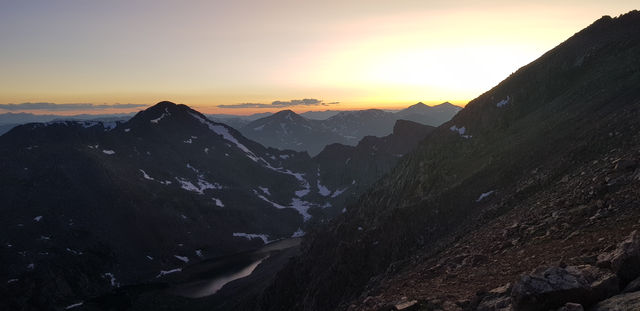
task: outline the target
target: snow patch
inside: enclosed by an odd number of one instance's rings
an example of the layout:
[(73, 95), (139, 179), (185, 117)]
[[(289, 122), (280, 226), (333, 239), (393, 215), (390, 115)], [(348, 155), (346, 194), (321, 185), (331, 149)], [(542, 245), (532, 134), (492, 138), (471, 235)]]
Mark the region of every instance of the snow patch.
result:
[(169, 185), (173, 182), (169, 181), (165, 181), (157, 180), (152, 177), (149, 176), (144, 170), (140, 169), (138, 170), (143, 174), (143, 178), (144, 178), (148, 180), (160, 182), (158, 183), (165, 185)]
[(269, 238), (269, 235), (263, 234), (258, 234), (238, 233), (233, 233), (233, 236), (236, 237), (241, 237), (251, 240), (255, 238), (259, 238), (263, 240), (264, 244), (266, 244), (270, 242)]
[(114, 277), (113, 273), (105, 273), (101, 276), (104, 278), (109, 280), (112, 287), (119, 287), (120, 285), (116, 280), (115, 275)]
[(225, 206), (220, 199), (214, 198), (212, 198), (215, 202), (218, 207), (223, 207)]
[(188, 163), (187, 162), (186, 167), (199, 174), (200, 173), (199, 170), (192, 166)]
[(334, 198), (340, 195), (345, 192), (348, 188), (349, 187), (344, 187), (346, 188), (336, 190), (331, 196), (331, 198)]
[(488, 197), (495, 192), (494, 191), (493, 189), (492, 191), (490, 191), (480, 194), (480, 195), (476, 200), (476, 202), (479, 202)]
[(214, 123), (201, 117), (194, 113), (190, 113), (191, 115), (202, 123), (208, 126), (210, 130), (217, 134), (222, 136), (226, 140), (234, 144), (241, 150), (245, 153), (245, 155), (255, 162), (259, 162), (260, 158), (255, 155), (252, 151), (238, 141), (229, 131), (225, 126)]
[(294, 238), (296, 238), (304, 236), (306, 234), (301, 228), (297, 228), (299, 229), (293, 233), (291, 237)]
[(83, 253), (82, 251), (78, 251), (68, 248), (66, 248), (67, 251), (75, 255), (82, 255)]
[(43, 217), (44, 216), (37, 216), (32, 219), (36, 222), (40, 222)]
[(463, 138), (468, 139), (472, 137), (471, 135), (465, 135), (466, 130), (466, 126), (458, 127), (454, 125), (450, 127), (450, 129), (451, 131), (456, 132)]
[(165, 112), (159, 117), (155, 119), (150, 120), (151, 124), (152, 123), (158, 124), (158, 122), (167, 116), (170, 116), (170, 113), (168, 112), (168, 108), (165, 108)]
[(111, 150), (108, 150), (106, 149), (102, 151), (104, 154), (111, 155), (115, 154), (115, 151)]
[(65, 310), (67, 310), (82, 306), (83, 304), (82, 300), (81, 302), (76, 303), (65, 307)]
[(198, 249), (199, 250), (195, 250), (195, 253), (198, 257), (203, 258), (202, 250)]
[(189, 258), (185, 256), (174, 255), (174, 257), (186, 263), (190, 262), (189, 261)]
[(506, 105), (510, 102), (510, 97), (508, 96), (507, 95), (506, 99), (501, 100), (501, 101), (496, 104), (496, 107), (500, 108)]
[(195, 185), (191, 182), (183, 178), (178, 177), (174, 178), (180, 183), (182, 189), (189, 191), (195, 192), (199, 194), (204, 194), (204, 191), (208, 189), (222, 189), (222, 186), (217, 183), (212, 184), (209, 182), (203, 179), (198, 179), (197, 185)]
[(318, 193), (323, 196), (329, 196), (331, 193), (331, 191), (326, 187), (321, 184), (319, 179), (318, 178), (317, 183)]
[(159, 274), (155, 277), (158, 278), (159, 278), (165, 275), (172, 274), (172, 273), (181, 272), (182, 270), (182, 268), (175, 268), (177, 269), (167, 270), (161, 270)]
[(286, 159), (285, 160), (289, 158), (290, 156), (286, 154), (285, 154), (278, 156), (282, 159)]
[(13, 283), (18, 281), (20, 279), (14, 279), (16, 278), (12, 279), (9, 279), (7, 282), (7, 284)]
[(311, 206), (311, 203), (304, 201), (301, 200), (297, 198), (293, 198), (291, 202), (291, 203), (290, 207), (297, 210), (303, 217), (303, 219), (305, 222), (311, 218), (311, 216), (308, 212), (308, 210)]
[(260, 194), (255, 190), (253, 190), (254, 194), (259, 198), (264, 201), (271, 204), (273, 206), (279, 209), (282, 209), (287, 208), (287, 207), (271, 201), (262, 195)]
[(148, 180), (153, 180), (151, 181), (155, 180), (155, 179), (149, 176), (144, 170), (140, 169), (139, 170), (143, 175), (144, 178)]
[(267, 195), (271, 195), (271, 194), (268, 188), (267, 187), (263, 187), (259, 186), (258, 188), (264, 193)]

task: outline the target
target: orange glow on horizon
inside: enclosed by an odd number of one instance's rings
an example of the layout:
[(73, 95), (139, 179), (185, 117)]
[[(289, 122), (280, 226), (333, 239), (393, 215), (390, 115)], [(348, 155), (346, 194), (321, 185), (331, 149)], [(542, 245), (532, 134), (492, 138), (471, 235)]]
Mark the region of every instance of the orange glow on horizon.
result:
[[(468, 0), (453, 2), (442, 0), (375, 2), (366, 0), (311, 2), (291, 2), (287, 0), (252, 1), (248, 4), (223, 1), (208, 1), (159, 5), (153, 1), (133, 7), (129, 1), (90, 2), (85, 5), (57, 4), (46, 10), (41, 6), (7, 4), (0, 12), (3, 52), (0, 56), (0, 104), (32, 102), (77, 103), (130, 103), (150, 106), (162, 100), (185, 104), (204, 113), (247, 114), (278, 111), (285, 108), (220, 108), (216, 106), (246, 103), (269, 104), (273, 101), (312, 98), (341, 104), (325, 106), (296, 106), (288, 108), (298, 112), (313, 110), (401, 109), (421, 101), (431, 105), (448, 101), (460, 106), (492, 88), (519, 68), (529, 63), (604, 15), (616, 16), (637, 8), (637, 1), (627, 0), (600, 1), (584, 0), (526, 2), (495, 0), (479, 2)], [(137, 111), (108, 109), (83, 111), (23, 111), (34, 113), (78, 114), (83, 113), (99, 114)]]

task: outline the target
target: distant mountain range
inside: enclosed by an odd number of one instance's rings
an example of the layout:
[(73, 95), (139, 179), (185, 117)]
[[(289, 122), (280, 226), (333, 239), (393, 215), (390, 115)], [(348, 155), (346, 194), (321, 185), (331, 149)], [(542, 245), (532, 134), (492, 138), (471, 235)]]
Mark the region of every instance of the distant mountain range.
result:
[[(123, 122), (59, 121), (19, 125), (0, 137), (0, 196), (3, 202), (0, 206), (0, 235), (5, 249), (0, 257), (0, 274), (13, 280), (9, 290), (21, 294), (2, 296), (0, 305), (16, 310), (28, 305), (39, 310), (49, 305), (64, 306), (108, 292), (118, 284), (130, 284), (148, 280), (163, 280), (166, 274), (178, 273), (185, 265), (205, 259), (250, 250), (270, 241), (303, 235), (309, 224), (323, 222), (343, 213), (343, 204), (360, 194), (393, 167), (398, 160), (430, 132), (431, 127), (400, 120), (393, 134), (382, 138), (368, 137), (356, 147), (331, 145), (317, 158), (310, 158), (307, 153), (263, 147), (227, 125), (214, 122), (186, 106), (162, 102)], [(29, 301), (27, 291), (39, 291), (40, 301)], [(57, 286), (46, 283), (55, 278)]]
[(41, 115), (29, 113), (9, 113), (0, 114), (0, 135), (1, 135), (7, 132), (12, 128), (18, 125), (22, 124), (38, 122), (47, 122), (65, 120), (88, 121), (90, 120), (95, 121), (111, 122), (120, 121), (125, 121), (132, 117), (135, 113), (109, 114), (84, 114), (68, 116), (48, 114), (49, 115)]
[(337, 143), (348, 145), (356, 145), (363, 137), (371, 135), (376, 136), (384, 136), (390, 134), (396, 121), (401, 119), (408, 120), (432, 126), (437, 126), (447, 121), (457, 113), (461, 108), (449, 103), (445, 103), (431, 107), (422, 103), (418, 103), (395, 113), (374, 109), (351, 111), (341, 111), (325, 119), (316, 119), (306, 118), (289, 110), (284, 110), (272, 115), (250, 122), (239, 129), (245, 136), (270, 147), (300, 151), (306, 151), (315, 156), (328, 144)]

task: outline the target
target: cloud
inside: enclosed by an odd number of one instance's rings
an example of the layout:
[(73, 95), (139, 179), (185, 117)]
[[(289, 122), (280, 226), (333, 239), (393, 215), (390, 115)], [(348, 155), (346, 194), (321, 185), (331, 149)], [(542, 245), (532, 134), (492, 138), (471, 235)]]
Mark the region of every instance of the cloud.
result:
[(296, 106), (325, 106), (339, 104), (339, 102), (333, 102), (325, 103), (324, 101), (316, 99), (295, 99), (288, 101), (274, 101), (270, 104), (254, 103), (242, 103), (236, 104), (218, 105), (217, 108), (280, 108)]
[(15, 111), (16, 110), (36, 110), (59, 111), (88, 110), (120, 109), (135, 108), (140, 108), (147, 107), (147, 105), (137, 104), (103, 104), (81, 103), (55, 104), (55, 103), (40, 102), (42, 103), (31, 103), (9, 104), (0, 104), (0, 109)]

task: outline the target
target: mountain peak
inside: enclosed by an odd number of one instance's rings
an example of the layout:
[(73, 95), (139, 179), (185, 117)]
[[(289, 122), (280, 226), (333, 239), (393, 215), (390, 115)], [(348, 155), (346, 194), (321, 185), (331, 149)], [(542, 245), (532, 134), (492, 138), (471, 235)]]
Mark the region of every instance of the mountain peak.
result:
[(267, 118), (280, 119), (286, 119), (291, 121), (296, 120), (302, 119), (304, 118), (291, 110), (287, 109), (283, 110), (282, 110)]
[(162, 101), (136, 114), (129, 122), (133, 124), (139, 124), (152, 125), (166, 122), (170, 120), (183, 123), (186, 122), (192, 122), (193, 118), (192, 114), (198, 115), (204, 118), (200, 113), (183, 104), (178, 104), (168, 101)]
[(178, 105), (170, 101), (162, 101), (160, 102), (159, 102), (155, 105), (150, 108), (157, 107), (175, 107)]
[(289, 109), (285, 109), (285, 110), (278, 111), (278, 112), (273, 115), (279, 116), (277, 115), (282, 116), (293, 115), (297, 115), (296, 113)]
[(419, 102), (415, 104), (408, 107), (409, 108), (415, 107), (416, 108), (424, 108), (428, 107), (427, 105), (422, 102)]

